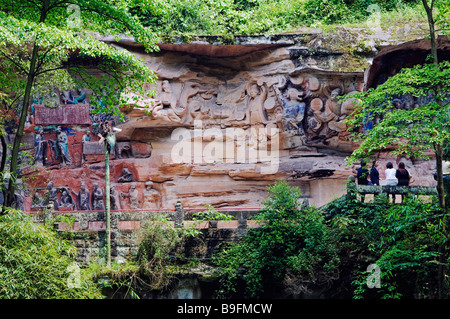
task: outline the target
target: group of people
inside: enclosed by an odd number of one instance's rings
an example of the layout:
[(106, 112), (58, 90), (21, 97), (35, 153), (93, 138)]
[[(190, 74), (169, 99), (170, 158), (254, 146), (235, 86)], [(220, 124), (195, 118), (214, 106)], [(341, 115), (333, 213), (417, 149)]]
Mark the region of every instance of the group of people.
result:
[[(410, 174), (406, 168), (404, 162), (399, 162), (396, 170), (391, 161), (386, 164), (385, 175), (386, 186), (408, 186), (413, 180)], [(372, 166), (369, 171), (364, 160), (362, 160), (360, 168), (358, 168), (357, 173), (357, 183), (360, 185), (380, 185), (380, 175), (378, 169), (378, 164), (376, 160), (372, 161)], [(395, 202), (395, 196), (396, 195), (392, 194), (393, 202)], [(403, 194), (402, 197), (403, 200)]]

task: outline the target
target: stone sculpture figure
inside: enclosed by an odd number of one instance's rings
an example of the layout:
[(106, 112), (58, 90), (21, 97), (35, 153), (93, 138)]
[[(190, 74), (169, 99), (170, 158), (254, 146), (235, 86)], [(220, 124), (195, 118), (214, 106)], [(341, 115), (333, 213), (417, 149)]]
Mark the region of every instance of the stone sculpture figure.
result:
[(264, 129), (266, 124), (268, 120), (264, 108), (264, 103), (266, 99), (267, 95), (267, 89), (265, 85), (260, 86), (256, 83), (254, 83), (249, 86), (248, 91), (249, 98), (248, 102), (248, 106), (246, 114), (246, 120), (248, 125), (249, 123), (251, 127), (250, 142), (250, 147), (255, 149), (260, 148), (265, 148), (267, 144), (267, 136)]
[(62, 164), (66, 165), (70, 165), (71, 163), (71, 159), (68, 147), (68, 142), (67, 133), (63, 132), (60, 126), (58, 126), (57, 131), (57, 135), (56, 144), (58, 153), (57, 154), (57, 158), (59, 158)]
[(114, 151), (116, 144), (116, 138), (113, 129), (113, 121), (109, 120), (103, 121), (100, 126), (100, 130), (102, 130), (97, 134), (100, 138), (98, 142), (99, 144), (103, 144), (106, 143), (105, 146), (111, 155)]
[(85, 104), (86, 99), (87, 97), (86, 92), (84, 92), (80, 90), (77, 91), (78, 95), (73, 98), (73, 104)]
[(121, 197), (124, 198), (129, 198), (130, 202), (130, 207), (133, 209), (137, 209), (138, 207), (138, 192), (136, 188), (136, 183), (132, 183), (128, 193), (121, 193)]
[(60, 94), (58, 90), (54, 89), (53, 91), (49, 93), (49, 95), (45, 100), (45, 106), (52, 108), (55, 108), (60, 106), (61, 102)]
[(46, 142), (44, 134), (44, 130), (41, 126), (39, 129), (39, 133), (35, 135), (35, 148), (34, 157), (36, 161), (39, 166), (44, 165), (46, 160), (47, 144), (47, 140)]
[(85, 102), (86, 97), (87, 97), (85, 92), (80, 91), (82, 90), (77, 90), (78, 96), (73, 96), (72, 92), (70, 91), (63, 91), (61, 94), (61, 99), (64, 104), (77, 104), (81, 103), (84, 104)]
[(132, 174), (129, 170), (128, 168), (124, 167), (122, 171), (122, 173), (121, 177), (119, 177), (118, 181), (119, 183), (132, 182)]
[(287, 90), (286, 97), (288, 99), (282, 99), (284, 109), (285, 123), (284, 128), (289, 132), (293, 132), (297, 134), (304, 135), (304, 132), (302, 122), (304, 118), (305, 114), (305, 104), (303, 101), (303, 97), (304, 93), (295, 88), (290, 88)]
[(174, 122), (178, 123), (181, 122), (181, 118), (175, 113), (177, 101), (176, 97), (173, 93), (170, 84), (167, 80), (163, 80), (161, 88), (162, 92), (158, 95), (151, 113), (154, 119), (159, 119), (168, 122)]
[(87, 129), (82, 137), (83, 150), (82, 161), (84, 164), (86, 161), (86, 157), (84, 153), (85, 152), (84, 148), (85, 148), (84, 144), (90, 142), (91, 142), (92, 138), (91, 133), (89, 129)]
[(153, 182), (148, 180), (145, 184), (145, 189), (143, 194), (144, 196), (144, 200), (143, 207), (144, 209), (148, 209), (159, 208), (160, 206), (160, 201), (161, 197), (159, 192), (153, 188)]
[[(345, 122), (346, 117), (351, 114), (354, 110), (356, 105), (356, 102), (354, 98), (351, 98), (341, 103), (339, 103), (335, 102), (337, 107), (336, 111), (335, 111), (338, 117), (338, 118), (329, 122), (328, 125), (330, 129), (340, 133), (348, 131), (347, 130), (347, 125)], [(356, 93), (356, 91), (351, 92), (347, 94), (350, 95)]]
[(124, 158), (132, 158), (133, 156), (131, 146), (132, 145), (128, 142), (120, 142), (116, 144), (117, 148), (117, 158), (121, 159)]
[(93, 186), (94, 188), (92, 194), (92, 206), (93, 210), (105, 210), (105, 208), (103, 198), (103, 191), (98, 187), (98, 183), (94, 183)]
[(19, 188), (15, 190), (14, 195), (15, 200), (14, 201), (14, 208), (18, 210), (24, 211), (25, 210), (24, 191), (19, 186)]
[(110, 188), (110, 197), (111, 209), (114, 210), (120, 210), (121, 208), (119, 197), (119, 194), (114, 185), (113, 184)]
[(53, 202), (54, 209), (57, 211), (59, 210), (59, 203), (57, 195), (58, 193), (58, 189), (55, 188), (54, 185), (53, 181), (50, 181), (47, 186), (47, 193), (48, 191), (47, 197), (44, 204), (47, 205), (51, 202)]
[(90, 199), (90, 195), (89, 191), (86, 186), (84, 182), (82, 182), (78, 194), (76, 194), (77, 202), (77, 209), (81, 211), (91, 210)]
[(333, 104), (328, 101), (324, 105), (323, 101), (319, 98), (314, 98), (310, 104), (310, 116), (307, 121), (308, 123), (308, 129), (314, 133), (314, 134), (318, 133), (322, 136), (325, 137), (329, 131), (328, 122), (337, 120), (338, 116), (333, 112), (332, 108)]
[(319, 122), (323, 123), (327, 123), (334, 120), (338, 119), (338, 117), (331, 109), (331, 104), (329, 103), (325, 103), (325, 107), (324, 110), (315, 110), (314, 112), (314, 116)]
[(68, 90), (65, 90), (61, 92), (61, 99), (64, 105), (65, 104), (73, 104), (73, 97), (72, 92)]
[(32, 203), (31, 207), (34, 208), (41, 208), (45, 207), (44, 202), (45, 202), (41, 195), (36, 191), (34, 192), (32, 199)]
[(60, 201), (59, 206), (60, 207), (64, 207), (69, 208), (73, 210), (75, 206), (71, 194), (70, 196), (70, 192), (66, 187), (62, 192)]
[(85, 132), (85, 133), (82, 138), (82, 143), (89, 142), (93, 139), (92, 138), (91, 133), (89, 129), (88, 128)]
[(248, 93), (249, 98), (247, 111), (246, 116), (247, 123), (251, 125), (258, 125), (263, 124), (267, 122), (267, 117), (264, 110), (264, 102), (267, 96), (267, 89), (264, 85), (260, 86), (256, 83), (254, 83), (249, 86)]

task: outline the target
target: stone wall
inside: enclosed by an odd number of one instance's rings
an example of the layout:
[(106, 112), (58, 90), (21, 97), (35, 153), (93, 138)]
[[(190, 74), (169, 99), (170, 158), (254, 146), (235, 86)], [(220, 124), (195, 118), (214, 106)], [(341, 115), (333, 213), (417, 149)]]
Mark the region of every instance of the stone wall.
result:
[[(200, 239), (189, 242), (185, 248), (185, 253), (188, 258), (191, 251), (193, 257), (209, 258), (216, 247), (226, 241), (230, 242), (235, 241), (241, 236), (245, 234), (249, 228), (257, 227), (258, 223), (252, 218), (258, 211), (238, 210), (231, 211), (225, 210), (220, 212), (233, 216), (231, 221), (219, 221), (210, 223), (206, 222), (197, 225), (192, 219), (193, 210), (183, 211), (181, 216), (174, 210), (169, 211), (153, 211), (111, 212), (111, 252), (112, 260), (120, 262), (128, 259), (137, 253), (137, 244), (141, 235), (140, 230), (146, 227), (148, 221), (153, 220), (157, 216), (163, 216), (169, 219), (168, 226), (175, 227), (175, 222), (180, 223), (185, 227), (194, 227), (201, 231)], [(58, 212), (47, 210), (30, 214), (37, 223), (52, 223), (55, 230), (68, 234), (70, 238), (78, 249), (77, 261), (82, 263), (98, 259), (102, 260), (106, 247), (106, 216), (104, 212)], [(194, 255), (200, 249), (201, 255)]]

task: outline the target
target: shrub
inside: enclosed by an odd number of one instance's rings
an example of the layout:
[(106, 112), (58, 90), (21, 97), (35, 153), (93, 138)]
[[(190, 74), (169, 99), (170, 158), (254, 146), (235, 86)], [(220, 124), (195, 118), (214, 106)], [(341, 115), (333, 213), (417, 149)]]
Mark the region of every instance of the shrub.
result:
[(382, 12), (395, 11), (418, 3), (418, 0), (306, 0), (302, 1), (294, 0), (181, 0), (173, 1), (160, 0), (138, 5), (131, 11), (147, 26), (159, 34), (164, 35), (182, 34), (213, 35), (229, 35), (237, 34), (242, 35), (292, 32), (304, 26), (351, 23), (358, 22), (368, 17), (372, 12), (367, 10), (371, 4), (379, 5)]
[(0, 298), (13, 299), (62, 299), (101, 298), (102, 296), (96, 284), (84, 275), (81, 270), (79, 279), (72, 276), (78, 276), (75, 261), (76, 250), (71, 244), (61, 238), (52, 230), (47, 227), (35, 224), (29, 216), (15, 210), (7, 210), (5, 214), (0, 217)]
[[(261, 226), (251, 230), (237, 243), (228, 245), (214, 255), (213, 263), (220, 268), (221, 279), (218, 296), (223, 298), (236, 297), (284, 297), (316, 292), (328, 297), (349, 298), (434, 298), (444, 295), (448, 290), (448, 282), (439, 278), (439, 267), (448, 267), (445, 246), (448, 240), (446, 229), (446, 212), (438, 206), (435, 200), (425, 201), (419, 198), (407, 197), (402, 204), (390, 204), (386, 197), (378, 196), (370, 204), (344, 197), (335, 200), (320, 210), (313, 207), (301, 207), (298, 202), (300, 194), (298, 189), (289, 187), (286, 182), (279, 182), (269, 188), (269, 197), (264, 203), (264, 207), (258, 216)], [(371, 275), (368, 271), (370, 265), (379, 266), (381, 287), (372, 289), (368, 284)]]
[[(385, 198), (379, 197), (374, 202), (365, 204), (358, 201), (336, 200), (326, 208), (333, 216), (330, 223), (339, 234), (339, 247), (342, 263), (351, 268), (352, 283), (354, 290), (354, 298), (433, 298), (439, 295), (438, 269), (439, 265), (446, 266), (440, 261), (442, 255), (441, 246), (445, 244), (447, 237), (445, 230), (445, 212), (434, 202), (425, 202), (419, 199), (408, 198), (401, 204), (390, 204)], [(369, 274), (366, 268), (371, 264), (379, 266), (381, 288), (368, 289), (367, 281)]]
[[(215, 264), (220, 267), (222, 276), (219, 296), (226, 297), (238, 294), (252, 298), (272, 296), (276, 293), (283, 293), (289, 295), (308, 291), (311, 286), (320, 285), (334, 277), (336, 268), (339, 262), (337, 255), (333, 247), (332, 237), (323, 221), (323, 217), (319, 211), (312, 207), (301, 207), (299, 200), (301, 194), (299, 188), (291, 187), (285, 182), (279, 182), (268, 188), (269, 196), (264, 203), (264, 207), (257, 217), (262, 226), (250, 230), (238, 243), (225, 248), (214, 257)], [(243, 282), (245, 288), (243, 292), (238, 291), (238, 282)]]

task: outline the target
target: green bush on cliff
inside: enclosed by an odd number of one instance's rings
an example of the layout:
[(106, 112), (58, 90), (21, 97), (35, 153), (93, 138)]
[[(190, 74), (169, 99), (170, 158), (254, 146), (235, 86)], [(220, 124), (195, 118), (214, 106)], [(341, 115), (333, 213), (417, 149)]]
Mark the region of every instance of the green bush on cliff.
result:
[(102, 298), (97, 285), (84, 275), (84, 273), (75, 262), (75, 248), (46, 226), (38, 225), (28, 216), (18, 211), (10, 209), (7, 214), (0, 216), (0, 298), (5, 299), (81, 299)]
[[(361, 22), (379, 9), (383, 13), (396, 10), (400, 11), (407, 7), (413, 7), (421, 1), (415, 0), (359, 0), (355, 1), (343, 0), (306, 0), (302, 1), (292, 0), (181, 0), (174, 1), (160, 0), (146, 3), (139, 3), (131, 10), (143, 23), (154, 31), (162, 35), (182, 34), (213, 35), (236, 34), (241, 35), (292, 32), (306, 26), (313, 26), (323, 24), (337, 24)], [(379, 6), (374, 8), (370, 5)]]

